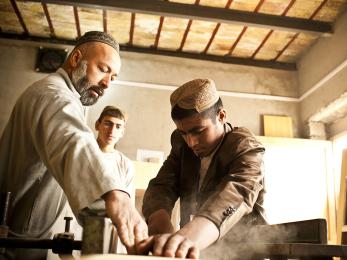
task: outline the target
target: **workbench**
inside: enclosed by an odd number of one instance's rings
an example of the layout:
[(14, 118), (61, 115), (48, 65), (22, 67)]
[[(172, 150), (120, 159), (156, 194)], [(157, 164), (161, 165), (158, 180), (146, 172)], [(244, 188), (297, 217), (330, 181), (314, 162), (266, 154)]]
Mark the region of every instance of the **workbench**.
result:
[[(236, 246), (238, 255), (243, 257), (235, 259), (262, 259), (266, 258), (271, 259), (291, 259), (296, 258), (315, 259), (332, 259), (332, 257), (347, 257), (347, 245), (331, 245), (325, 244), (303, 243), (248, 243)], [(230, 259), (229, 257), (224, 259)]]
[[(241, 244), (231, 244), (229, 248), (225, 248), (221, 250), (219, 255), (214, 255), (214, 257), (202, 258), (200, 259), (211, 260), (252, 260), (269, 259), (273, 260), (296, 259), (310, 259), (321, 260), (332, 259), (332, 257), (347, 257), (347, 245), (327, 245), (319, 244), (297, 243), (245, 243)], [(170, 259), (165, 257), (143, 256), (108, 254), (95, 254), (89, 255), (81, 256), (80, 260), (159, 260)], [(62, 260), (74, 260), (70, 257), (63, 257)]]
[[(89, 255), (81, 256), (80, 259), (83, 260), (162, 260), (175, 259), (179, 259), (177, 258), (160, 257), (150, 256), (131, 255), (113, 254), (92, 254), (94, 255)], [(76, 258), (71, 257), (73, 256), (69, 256), (67, 257), (61, 257), (62, 260), (76, 260)]]

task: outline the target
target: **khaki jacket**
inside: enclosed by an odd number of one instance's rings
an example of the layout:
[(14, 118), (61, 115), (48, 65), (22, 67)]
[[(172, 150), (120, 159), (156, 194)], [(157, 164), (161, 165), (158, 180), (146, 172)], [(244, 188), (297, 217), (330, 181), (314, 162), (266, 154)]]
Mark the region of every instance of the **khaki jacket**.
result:
[(232, 128), (228, 122), (225, 126), (226, 133), (219, 147), (215, 153), (199, 191), (198, 190), (200, 160), (186, 144), (178, 132), (174, 131), (171, 137), (172, 148), (170, 153), (156, 177), (151, 180), (144, 196), (143, 209), (143, 214), (147, 218), (154, 212), (160, 209), (165, 209), (170, 215), (177, 199), (180, 198), (181, 227), (190, 221), (190, 215), (202, 216), (207, 218), (215, 224), (219, 230), (221, 239), (238, 222), (266, 224), (263, 205), (264, 189), (264, 173), (262, 167), (264, 148), (251, 132), (245, 128)]

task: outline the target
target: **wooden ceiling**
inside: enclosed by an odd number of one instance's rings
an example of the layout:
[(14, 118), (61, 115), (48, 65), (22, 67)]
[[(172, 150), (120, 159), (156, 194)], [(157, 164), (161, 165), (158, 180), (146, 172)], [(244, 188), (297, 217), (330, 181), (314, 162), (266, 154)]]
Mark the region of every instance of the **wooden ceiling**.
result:
[(92, 30), (100, 30), (108, 32), (116, 38), (121, 45), (121, 50), (181, 57), (255, 66), (292, 70), (296, 69), (295, 63), (303, 52), (307, 49), (320, 37), (329, 37), (333, 32), (333, 23), (341, 12), (345, 12), (347, 0), (170, 0), (105, 0), (101, 1), (89, 0), (68, 1), (64, 0), (25, 1), (5, 0), (0, 0), (0, 38), (9, 38), (50, 42), (57, 43), (73, 44), (77, 38), (87, 31)]

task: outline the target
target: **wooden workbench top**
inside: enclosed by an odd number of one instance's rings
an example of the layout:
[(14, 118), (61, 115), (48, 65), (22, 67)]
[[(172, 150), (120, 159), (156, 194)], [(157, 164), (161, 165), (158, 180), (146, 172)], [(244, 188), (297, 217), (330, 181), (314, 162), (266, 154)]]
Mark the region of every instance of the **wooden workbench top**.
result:
[[(92, 254), (94, 255), (89, 255), (81, 256), (80, 259), (83, 260), (162, 260), (175, 259), (179, 259), (177, 258), (160, 257), (150, 256), (131, 255), (113, 254)], [(61, 257), (62, 260), (77, 260), (71, 256)]]

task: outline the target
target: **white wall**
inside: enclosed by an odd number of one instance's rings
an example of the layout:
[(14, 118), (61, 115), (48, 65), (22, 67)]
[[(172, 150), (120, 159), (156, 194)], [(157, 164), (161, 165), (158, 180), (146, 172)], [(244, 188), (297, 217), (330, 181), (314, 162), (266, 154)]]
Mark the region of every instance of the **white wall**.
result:
[[(119, 80), (126, 81), (177, 86), (189, 80), (200, 77), (215, 79), (218, 90), (280, 96), (297, 97), (298, 93), (296, 72), (292, 72), (251, 67), (185, 59), (179, 58), (122, 52), (122, 67)], [(104, 106), (110, 104), (118, 106), (129, 114), (129, 119), (125, 137), (119, 144), (119, 148), (132, 159), (136, 159), (136, 152), (138, 148), (163, 151), (167, 154), (170, 148), (169, 138), (174, 126), (170, 118), (169, 96), (173, 90), (144, 88), (120, 85), (110, 87), (103, 98), (97, 105), (90, 107), (88, 118), (88, 124), (93, 128), (96, 119)], [(0, 120), (0, 131), (2, 131), (17, 97), (29, 84), (46, 75), (34, 71), (37, 50), (39, 43), (0, 39), (0, 102), (2, 109)], [(262, 135), (262, 114), (286, 115), (293, 117), (294, 135), (299, 138), (299, 107), (298, 103), (249, 98), (221, 96), (228, 113), (229, 121), (234, 125), (247, 127), (257, 135)], [(71, 48), (71, 46), (49, 45), (58, 48)]]
[[(302, 58), (298, 64), (299, 72), (298, 70), (299, 92), (301, 96), (308, 91), (324, 78), (337, 67), (347, 60), (347, 11), (336, 21), (334, 28), (334, 33), (331, 37), (321, 38), (315, 44)], [(347, 65), (334, 73), (332, 77), (328, 77), (326, 81), (315, 91), (304, 99), (300, 104), (301, 125), (304, 125), (311, 116), (318, 112), (336, 99), (340, 97), (343, 93), (347, 91)], [(347, 128), (346, 124), (341, 129), (341, 119), (339, 122), (335, 122), (340, 126), (327, 125), (328, 136), (332, 136), (337, 134)]]

